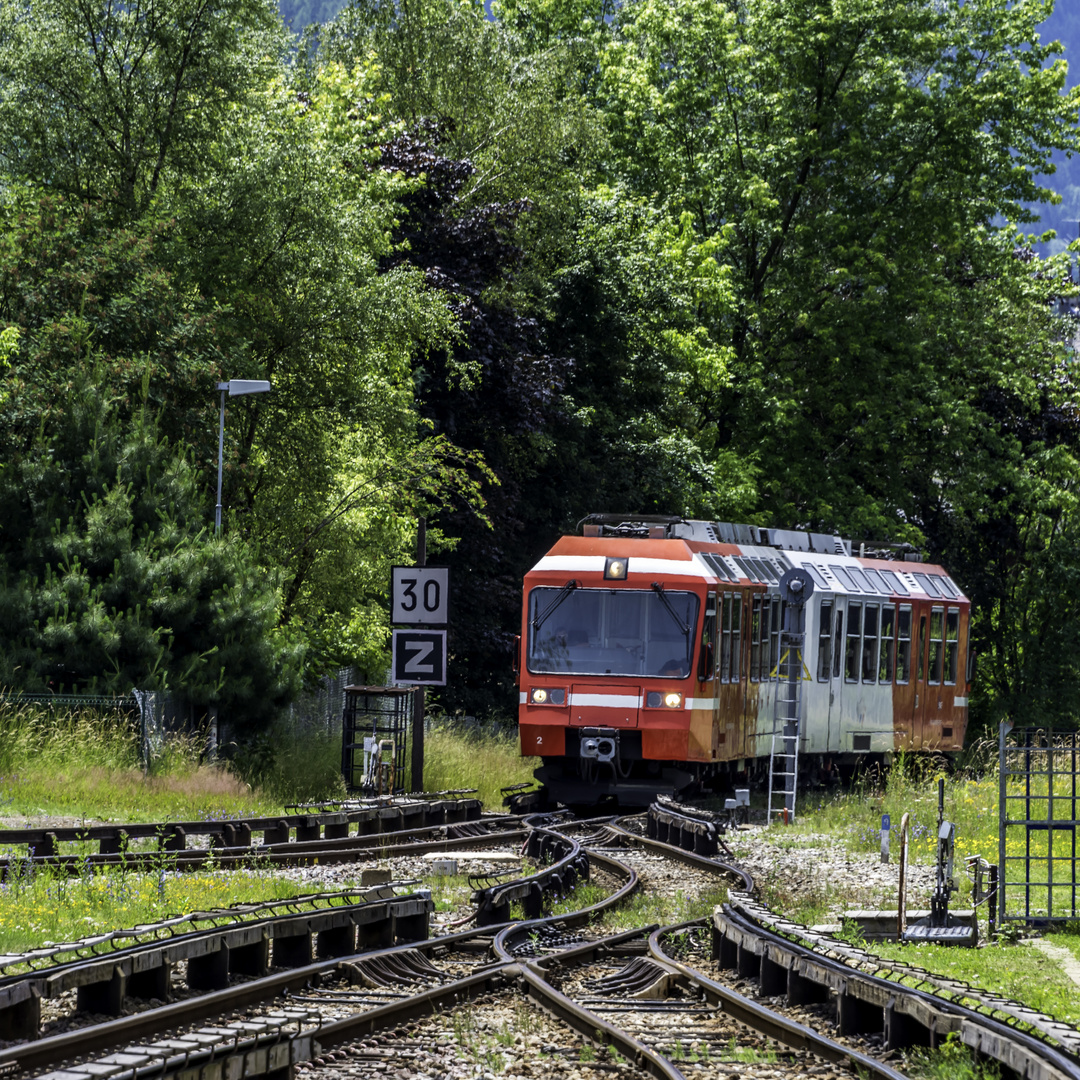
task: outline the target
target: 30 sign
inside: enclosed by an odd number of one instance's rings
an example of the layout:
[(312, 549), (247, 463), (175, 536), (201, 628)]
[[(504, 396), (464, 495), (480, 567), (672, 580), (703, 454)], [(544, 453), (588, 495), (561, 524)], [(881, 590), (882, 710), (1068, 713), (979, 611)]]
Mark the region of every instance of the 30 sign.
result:
[(445, 626), (448, 621), (448, 590), (449, 569), (445, 567), (412, 567), (394, 566), (392, 570), (392, 593), (391, 623), (433, 626)]

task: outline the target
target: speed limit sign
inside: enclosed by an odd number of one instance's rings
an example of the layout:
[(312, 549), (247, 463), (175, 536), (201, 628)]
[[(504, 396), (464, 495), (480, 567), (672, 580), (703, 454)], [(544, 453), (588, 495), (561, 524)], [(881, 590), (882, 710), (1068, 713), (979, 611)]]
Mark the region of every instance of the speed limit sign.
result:
[(392, 570), (392, 593), (391, 623), (433, 626), (446, 626), (448, 619), (448, 589), (449, 569), (445, 567), (412, 567), (394, 566)]

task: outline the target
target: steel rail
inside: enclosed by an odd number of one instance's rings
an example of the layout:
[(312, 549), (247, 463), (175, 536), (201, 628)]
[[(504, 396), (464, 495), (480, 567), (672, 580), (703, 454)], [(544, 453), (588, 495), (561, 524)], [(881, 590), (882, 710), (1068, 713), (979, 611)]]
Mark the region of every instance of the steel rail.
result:
[(348, 838), (244, 847), (220, 847), (174, 851), (99, 853), (82, 856), (54, 856), (34, 857), (31, 863), (21, 858), (0, 860), (0, 880), (6, 879), (14, 867), (21, 871), (29, 865), (67, 871), (72, 876), (99, 869), (116, 868), (142, 872), (166, 870), (199, 870), (210, 862), (217, 868), (234, 868), (254, 865), (312, 865), (318, 863), (332, 864), (357, 861), (365, 856), (392, 857), (403, 854), (448, 850), (458, 847), (469, 849), (522, 839), (529, 831), (524, 828), (515, 828), (501, 832), (425, 841), (418, 844), (402, 839), (416, 835), (417, 830), (406, 830)]
[(652, 849), (687, 865), (713, 873), (721, 873), (737, 880), (738, 884), (733, 884), (733, 888), (752, 894), (756, 890), (752, 876), (742, 867), (703, 855), (654, 839), (642, 836), (627, 829), (617, 821), (604, 827), (623, 841), (642, 848)]
[(348, 970), (352, 962), (412, 951), (427, 952), (479, 939), (484, 940), (503, 927), (488, 927), (481, 930), (474, 929), (413, 942), (407, 942), (337, 958), (330, 958), (280, 973), (264, 976), (192, 998), (61, 1034), (0, 1049), (0, 1075), (55, 1065), (67, 1060), (112, 1047), (120, 1040), (146, 1038), (182, 1025), (198, 1022), (235, 1009), (257, 1004), (285, 993), (294, 993), (302, 990), (322, 976), (340, 969)]
[(858, 971), (839, 960), (833, 959), (760, 925), (734, 905), (724, 905), (724, 915), (742, 933), (757, 939), (773, 961), (787, 955), (797, 965), (800, 977), (814, 979), (815, 969), (828, 975), (828, 985), (843, 987), (848, 994), (859, 983), (874, 990), (876, 996), (892, 1004), (904, 999), (919, 1003), (932, 1020), (934, 1013), (951, 1019), (951, 1027), (958, 1030), (962, 1041), (971, 1048), (997, 1060), (1028, 1080), (1080, 1080), (1080, 1058), (1052, 1046), (1044, 1040), (943, 997), (865, 972)]
[(495, 936), (492, 943), (493, 953), (503, 962), (517, 962), (510, 943), (512, 939), (524, 939), (542, 928), (559, 926), (571, 928), (587, 925), (597, 916), (622, 904), (640, 888), (640, 881), (636, 870), (614, 859), (597, 852), (589, 851), (589, 857), (603, 864), (608, 871), (616, 876), (625, 876), (626, 881), (616, 892), (593, 905), (574, 912), (538, 919), (507, 923)]
[[(169, 931), (168, 936), (157, 936), (90, 955), (80, 955), (22, 972), (0, 975), (0, 990), (18, 983), (36, 980), (56, 981), (66, 972), (126, 961), (145, 953), (211, 940), (238, 931), (315, 918), (331, 913), (346, 914), (367, 907), (373, 903), (389, 901), (398, 897), (397, 892), (386, 892), (412, 883), (390, 883), (356, 891), (313, 895), (295, 898), (299, 903), (284, 901), (255, 908), (250, 905), (234, 913), (230, 921), (211, 926), (197, 927), (193, 925), (201, 916), (206, 919), (223, 919), (229, 915), (228, 909), (185, 916), (182, 922), (192, 924), (192, 928), (181, 932), (173, 932), (180, 920), (146, 926), (145, 934), (159, 934), (163, 927)], [(72, 944), (71, 952), (118, 940), (120, 936), (111, 934)], [(4, 958), (8, 967), (21, 961), (17, 955)], [(54, 947), (47, 952), (60, 956), (61, 950)], [(293, 907), (292, 911), (276, 911), (275, 907)], [(128, 931), (122, 937), (134, 937), (136, 933)]]
[(540, 1007), (576, 1030), (588, 1041), (614, 1047), (640, 1069), (661, 1080), (686, 1080), (685, 1075), (676, 1065), (633, 1036), (616, 1027), (599, 1015), (573, 1001), (548, 983), (541, 968), (532, 961), (520, 965), (520, 978), (528, 993)]
[[(538, 963), (504, 960), (467, 978), (432, 989), (399, 1002), (376, 1007), (361, 1014), (321, 1026), (314, 1036), (315, 1053), (374, 1033), (382, 1028), (408, 1020), (430, 1016), (436, 1009), (470, 999), (516, 981), (541, 1008), (576, 1031), (587, 1041), (612, 1046), (640, 1068), (661, 1080), (686, 1080), (684, 1074), (672, 1063), (638, 1040), (615, 1027), (603, 1018), (580, 1006), (551, 986)], [(640, 936), (641, 930), (586, 944), (588, 950), (600, 950), (632, 937)]]
[[(271, 817), (262, 816), (221, 820), (198, 820), (0, 829), (0, 845), (41, 845), (48, 849), (60, 842), (101, 842), (122, 845), (132, 838), (155, 839), (165, 846), (173, 839), (182, 840), (188, 835), (226, 836), (237, 834), (250, 836), (252, 832), (288, 833), (295, 830), (361, 825), (397, 817), (442, 815), (442, 820), (420, 822), (417, 828), (434, 828), (482, 820), (481, 804), (478, 799), (444, 800), (420, 797), (394, 800), (385, 799), (334, 810), (329, 809)], [(512, 819), (515, 815), (497, 815), (496, 820)], [(40, 858), (57, 852), (47, 850), (36, 855)], [(448, 809), (453, 820), (445, 820)]]
[(649, 936), (648, 949), (654, 961), (674, 971), (701, 989), (708, 1001), (721, 1004), (724, 1011), (738, 1021), (768, 1037), (795, 1049), (809, 1051), (833, 1063), (850, 1062), (866, 1072), (886, 1080), (906, 1080), (905, 1076), (883, 1062), (836, 1042), (745, 997), (666, 953), (663, 948), (662, 938), (681, 930), (698, 927), (708, 929), (705, 919), (655, 929)]
[[(67, 968), (97, 961), (118, 959), (169, 944), (174, 944), (195, 935), (226, 931), (292, 917), (305, 917), (348, 906), (394, 899), (398, 894), (396, 890), (416, 883), (388, 881), (377, 885), (326, 893), (312, 893), (274, 900), (241, 903), (231, 907), (192, 912), (128, 930), (108, 932), (72, 942), (32, 950), (26, 953), (0, 956), (0, 989), (36, 976), (52, 977)], [(4, 969), (25, 963), (26, 971), (4, 974)], [(97, 952), (98, 948), (111, 945), (124, 940), (132, 942)], [(210, 926), (199, 927), (200, 922), (214, 923)], [(66, 954), (71, 954), (69, 960), (58, 959)]]
[(523, 853), (538, 861), (556, 855), (557, 861), (528, 876), (511, 881), (503, 881), (485, 888), (477, 889), (471, 900), (477, 906), (477, 920), (480, 925), (504, 920), (509, 913), (509, 905), (516, 900), (522, 903), (527, 917), (537, 917), (542, 909), (544, 894), (551, 893), (562, 895), (573, 888), (579, 878), (587, 879), (589, 871), (588, 856), (583, 853), (578, 842), (555, 831), (544, 829), (531, 829), (528, 833)]
[[(887, 1065), (857, 1051), (849, 1049), (732, 991), (685, 964), (675, 961), (664, 953), (659, 943), (661, 937), (685, 926), (704, 925), (699, 921), (666, 928), (647, 927), (561, 951), (551, 956), (528, 961), (525, 969), (541, 972), (547, 966), (590, 959), (600, 952), (624, 941), (649, 933), (649, 950), (654, 961), (671, 973), (683, 976), (701, 988), (707, 999), (723, 1004), (725, 1011), (744, 1024), (794, 1049), (808, 1050), (834, 1062), (852, 1062), (883, 1080), (905, 1080), (903, 1075)], [(742, 883), (753, 883), (748, 874), (740, 868), (621, 830), (624, 834), (643, 842), (642, 846), (666, 852), (670, 848), (672, 856), (689, 865), (737, 878)], [(527, 936), (534, 927), (529, 924), (521, 924), (501, 932), (493, 942), (496, 954), (506, 959), (511, 956), (509, 943), (512, 938)], [(600, 1029), (605, 1026), (600, 1018), (583, 1010)], [(613, 859), (609, 860), (590, 849), (590, 856), (624, 866)]]

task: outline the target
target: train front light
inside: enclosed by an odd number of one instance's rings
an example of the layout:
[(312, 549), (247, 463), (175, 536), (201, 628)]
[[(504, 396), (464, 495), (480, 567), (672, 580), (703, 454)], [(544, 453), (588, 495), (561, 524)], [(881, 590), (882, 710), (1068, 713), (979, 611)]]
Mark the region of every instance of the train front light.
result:
[(550, 705), (561, 706), (566, 704), (566, 691), (562, 688), (542, 688), (538, 687), (530, 689), (529, 698), (529, 703), (535, 705)]
[(672, 709), (682, 708), (683, 702), (683, 693), (674, 691), (664, 692), (654, 690), (646, 693), (645, 703), (648, 708), (659, 708), (664, 707)]

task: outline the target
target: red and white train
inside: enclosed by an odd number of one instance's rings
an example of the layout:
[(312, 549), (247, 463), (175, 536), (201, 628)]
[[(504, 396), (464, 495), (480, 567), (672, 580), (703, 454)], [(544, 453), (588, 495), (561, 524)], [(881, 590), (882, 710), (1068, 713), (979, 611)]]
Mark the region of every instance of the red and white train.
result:
[(970, 680), (969, 601), (941, 566), (912, 561), (918, 556), (889, 550), (852, 552), (852, 544), (836, 536), (671, 518), (593, 515), (583, 521), (582, 536), (564, 536), (526, 575), (518, 676), (520, 753), (543, 759), (535, 774), (553, 800), (574, 803), (616, 798), (622, 805), (641, 805), (660, 794), (749, 781), (767, 772), (777, 718), (785, 608), (779, 583), (785, 572), (798, 567), (813, 585), (803, 610), (798, 738), (799, 773), (829, 780), (865, 761), (900, 749), (958, 751), (964, 743)]

